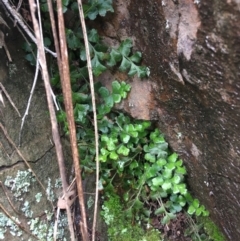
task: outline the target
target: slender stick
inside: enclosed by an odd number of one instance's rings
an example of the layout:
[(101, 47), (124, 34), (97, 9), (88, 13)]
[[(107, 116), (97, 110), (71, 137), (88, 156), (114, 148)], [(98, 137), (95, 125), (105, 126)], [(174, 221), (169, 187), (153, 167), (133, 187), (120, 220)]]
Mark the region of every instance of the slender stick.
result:
[(67, 116), (67, 119), (69, 127), (70, 139), (72, 151), (75, 174), (78, 194), (79, 200), (80, 210), (81, 208), (82, 224), (80, 221), (80, 226), (83, 240), (88, 241), (89, 239), (88, 234), (87, 221), (84, 201), (84, 197), (82, 181), (81, 172), (79, 161), (79, 156), (77, 143), (75, 122), (73, 110), (72, 95), (70, 76), (68, 61), (68, 54), (66, 41), (65, 28), (62, 5), (62, 0), (57, 0), (57, 9), (59, 34), (60, 44), (60, 48), (62, 67), (62, 74), (61, 79), (65, 108)]
[(4, 93), (11, 104), (18, 114), (19, 117), (21, 117), (21, 115), (16, 106), (12, 100), (10, 96), (3, 85), (2, 84), (0, 81), (0, 87)]
[[(22, 19), (21, 20), (21, 16), (15, 9), (11, 7), (8, 1), (9, 0), (2, 0), (2, 2), (3, 2), (5, 6), (14, 18), (16, 22), (17, 21), (22, 28), (27, 34), (31, 39), (33, 42), (37, 44), (37, 40), (36, 39), (29, 29), (28, 28), (24, 23)], [(52, 51), (45, 47), (44, 48), (45, 50), (53, 56), (56, 57), (56, 53), (52, 52)]]
[(88, 71), (89, 76), (91, 93), (93, 110), (94, 120), (95, 141), (96, 159), (96, 185), (95, 196), (94, 215), (92, 231), (92, 241), (95, 241), (95, 233), (97, 216), (98, 208), (98, 203), (99, 193), (98, 189), (99, 183), (99, 147), (98, 138), (99, 140), (98, 133), (97, 117), (96, 110), (95, 95), (92, 68), (90, 54), (89, 45), (84, 17), (82, 2), (81, 0), (78, 0), (78, 4), (80, 17), (83, 33), (87, 59)]
[(38, 74), (39, 72), (39, 66), (38, 57), (39, 53), (37, 53), (37, 58), (36, 63), (35, 74), (32, 86), (30, 93), (30, 94), (27, 105), (24, 115), (22, 118), (21, 125), (19, 133), (19, 146), (21, 146), (21, 135), (22, 131), (26, 116), (28, 115), (29, 110), (33, 94), (36, 86)]

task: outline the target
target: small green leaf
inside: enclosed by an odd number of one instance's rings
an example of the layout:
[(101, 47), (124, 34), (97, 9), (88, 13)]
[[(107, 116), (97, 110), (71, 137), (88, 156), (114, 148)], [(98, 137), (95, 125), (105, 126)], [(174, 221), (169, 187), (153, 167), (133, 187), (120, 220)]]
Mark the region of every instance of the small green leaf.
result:
[(121, 89), (121, 84), (117, 81), (116, 80), (112, 82), (112, 92), (116, 94), (119, 94)]
[(158, 158), (156, 162), (157, 164), (158, 165), (162, 167), (166, 165), (165, 164), (168, 162), (164, 159), (162, 158), (159, 158), (159, 160)]
[(173, 163), (177, 161), (178, 157), (179, 156), (175, 153), (174, 153), (168, 157), (168, 161)]
[(172, 207), (174, 209), (174, 213), (179, 212), (182, 210), (182, 206), (178, 204), (173, 204)]
[(128, 56), (130, 53), (132, 46), (132, 41), (129, 39), (125, 39), (127, 40), (122, 41), (118, 50), (119, 50), (120, 53), (124, 56), (128, 57)]
[(144, 158), (146, 158), (144, 159), (153, 163), (154, 162), (155, 162), (156, 159), (154, 155), (151, 155), (150, 153), (146, 153), (148, 154), (145, 154)]
[(166, 191), (172, 188), (172, 186), (171, 182), (164, 182), (162, 185), (163, 190)]
[(121, 99), (121, 95), (117, 94), (113, 94), (112, 97), (113, 95), (113, 99), (114, 103), (120, 103), (122, 98)]
[(116, 160), (118, 159), (118, 154), (114, 151), (112, 151), (109, 156), (111, 158), (109, 159)]
[(79, 122), (85, 122), (86, 116), (89, 109), (89, 105), (85, 104), (76, 104), (74, 110), (74, 112), (75, 120)]
[(99, 42), (99, 36), (96, 29), (91, 29), (88, 33), (88, 40), (93, 43), (95, 43)]
[(82, 61), (86, 61), (87, 60), (86, 53), (86, 49), (84, 48), (85, 49), (81, 49), (80, 54), (80, 58)]
[(66, 35), (67, 43), (69, 48), (74, 50), (78, 48), (80, 48), (81, 44), (80, 40), (71, 29), (66, 29)]
[(197, 209), (198, 208), (200, 204), (198, 199), (194, 199), (192, 205)]
[(129, 142), (130, 138), (130, 137), (131, 136), (126, 133), (122, 133), (121, 132), (120, 137), (123, 142), (124, 144), (125, 142), (125, 144)]
[(180, 183), (182, 179), (179, 175), (175, 174), (172, 179), (171, 181), (175, 184), (179, 184)]
[(161, 186), (162, 185), (164, 181), (162, 177), (160, 176), (156, 177), (152, 179), (152, 184), (155, 186)]
[(25, 55), (25, 59), (30, 62), (31, 65), (36, 65), (36, 60), (33, 54), (32, 53), (28, 53), (30, 54)]
[(124, 57), (121, 62), (121, 65), (119, 66), (119, 70), (123, 72), (127, 71), (131, 66), (131, 64), (129, 60)]
[(99, 1), (99, 5), (98, 7), (99, 11), (99, 15), (104, 17), (108, 11), (113, 12), (114, 12), (114, 10), (112, 6), (112, 0), (102, 0), (101, 4)]
[(172, 173), (171, 169), (164, 169), (162, 175), (165, 179), (170, 179), (172, 177)]
[(98, 91), (102, 98), (106, 98), (109, 97), (110, 94), (108, 89), (105, 87), (101, 87)]
[(100, 151), (101, 155), (108, 155), (109, 153), (109, 151), (104, 148), (101, 148)]
[(137, 52), (133, 54), (130, 58), (132, 62), (139, 63), (140, 62), (142, 57), (142, 53), (141, 52)]
[(89, 96), (83, 93), (77, 92), (72, 92), (72, 97), (74, 105), (76, 103), (80, 103), (78, 104), (85, 102), (89, 99)]
[(175, 170), (176, 173), (184, 175), (186, 174), (186, 168), (184, 167), (177, 167)]
[(176, 163), (176, 166), (181, 167), (183, 163), (184, 162), (180, 159), (181, 160), (176, 161), (175, 165)]
[(104, 98), (105, 103), (106, 107), (112, 108), (114, 106), (114, 102), (113, 97), (114, 96), (110, 95), (106, 98)]
[(165, 211), (165, 209), (163, 205), (161, 207), (155, 210), (154, 214), (156, 215), (163, 214)]
[(178, 202), (183, 208), (186, 204), (186, 199), (181, 195), (179, 195), (178, 198)]
[(166, 217), (165, 215), (161, 221), (162, 224), (164, 225), (169, 223), (171, 219), (168, 214), (167, 216), (166, 214)]
[(99, 62), (97, 55), (96, 54), (92, 60), (93, 72), (95, 76), (98, 76), (106, 70), (107, 68)]
[(123, 154), (121, 155), (128, 156), (129, 155), (129, 151), (130, 151), (128, 148), (123, 145), (121, 145), (119, 149), (117, 151), (118, 154)]
[(185, 195), (187, 192), (186, 184), (184, 183), (180, 183), (182, 184), (178, 184), (178, 186), (179, 190), (182, 195)]
[(175, 163), (167, 163), (165, 166), (166, 169), (173, 171), (176, 167), (175, 168)]
[(196, 210), (194, 206), (190, 205), (188, 208), (187, 212), (189, 213), (187, 214), (193, 215), (194, 214)]
[(203, 217), (204, 216), (205, 217), (209, 216), (209, 211), (205, 210), (202, 212)]
[(130, 165), (131, 166), (129, 166), (131, 170), (135, 169), (135, 168), (139, 167), (139, 165), (137, 161), (135, 160), (133, 160)]
[(110, 53), (110, 58), (107, 62), (107, 65), (111, 67), (115, 66), (116, 64), (122, 60), (122, 54), (117, 51), (118, 50), (112, 49)]
[(114, 141), (111, 137), (107, 143), (107, 147), (109, 151), (112, 151), (116, 149), (115, 141)]

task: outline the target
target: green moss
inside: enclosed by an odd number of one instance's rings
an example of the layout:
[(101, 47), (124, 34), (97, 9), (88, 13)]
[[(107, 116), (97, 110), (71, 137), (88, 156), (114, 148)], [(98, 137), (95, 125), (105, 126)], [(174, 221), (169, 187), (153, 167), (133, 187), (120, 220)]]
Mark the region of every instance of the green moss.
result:
[(108, 226), (108, 240), (111, 241), (161, 241), (160, 234), (157, 230), (151, 230), (145, 231), (141, 226), (136, 224), (134, 226), (131, 221), (131, 217), (127, 217), (127, 212), (125, 212), (123, 207), (121, 204), (120, 197), (116, 195), (115, 195), (111, 197), (106, 201), (105, 200), (102, 209), (101, 214), (104, 220)]
[(220, 230), (212, 220), (208, 217), (199, 217), (198, 216), (197, 221), (203, 224), (204, 230), (209, 237), (209, 240), (216, 241), (225, 241), (226, 239)]

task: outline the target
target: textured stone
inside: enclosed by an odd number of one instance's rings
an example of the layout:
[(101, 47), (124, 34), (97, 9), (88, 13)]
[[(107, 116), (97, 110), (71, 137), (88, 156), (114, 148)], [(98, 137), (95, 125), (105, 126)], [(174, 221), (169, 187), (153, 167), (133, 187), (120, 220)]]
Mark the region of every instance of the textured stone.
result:
[[(127, 36), (133, 39), (136, 49), (143, 52), (143, 64), (149, 66), (151, 73), (149, 80), (129, 80), (132, 85), (132, 90), (127, 100), (122, 107), (131, 115), (138, 118), (155, 120), (158, 126), (164, 133), (171, 146), (183, 159), (188, 171), (188, 181), (192, 191), (210, 211), (211, 216), (222, 229), (229, 240), (240, 240), (239, 220), (240, 210), (240, 151), (239, 128), (240, 116), (240, 86), (239, 82), (240, 70), (240, 55), (239, 48), (240, 24), (239, 1), (233, 0), (224, 1), (192, 0), (151, 0), (127, 1), (119, 0), (115, 3), (115, 14), (109, 15), (108, 22), (112, 24), (119, 39), (123, 39)], [(98, 29), (103, 29), (99, 24)]]

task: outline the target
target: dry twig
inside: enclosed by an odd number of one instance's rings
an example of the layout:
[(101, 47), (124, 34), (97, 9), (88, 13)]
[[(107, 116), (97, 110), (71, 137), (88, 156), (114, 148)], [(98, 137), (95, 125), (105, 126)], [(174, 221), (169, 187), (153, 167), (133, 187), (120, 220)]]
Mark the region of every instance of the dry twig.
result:
[(92, 69), (90, 54), (89, 46), (86, 28), (86, 24), (85, 24), (83, 8), (81, 0), (78, 0), (78, 4), (80, 17), (83, 33), (87, 59), (88, 72), (89, 76), (91, 93), (93, 110), (94, 120), (95, 141), (96, 159), (96, 183), (95, 198), (94, 215), (92, 231), (92, 241), (95, 241), (95, 233), (98, 208), (98, 199), (99, 193), (98, 189), (99, 183), (99, 154), (98, 131), (97, 118), (96, 109), (95, 96), (94, 85)]
[(12, 203), (9, 197), (8, 196), (7, 192), (2, 182), (0, 180), (0, 184), (5, 194), (5, 196), (6, 196), (8, 201), (10, 205), (16, 214), (17, 212), (18, 216), (20, 214), (16, 209)]
[[(52, 4), (51, 0), (48, 0), (48, 5), (52, 28), (54, 39), (55, 48), (57, 53), (57, 57), (59, 70), (63, 93), (65, 107), (67, 115), (68, 125), (69, 123), (70, 140), (72, 149), (72, 153), (74, 165), (77, 188), (82, 218), (82, 223), (80, 223), (80, 227), (82, 235), (83, 241), (87, 241), (89, 240), (88, 236), (86, 216), (82, 183), (81, 172), (79, 162), (79, 157), (76, 136), (76, 131), (74, 117), (73, 112), (72, 95), (69, 70), (68, 61), (68, 55), (66, 42), (65, 29), (63, 15), (62, 6), (62, 2), (58, 0), (57, 2), (58, 22), (59, 38), (57, 33), (55, 20), (54, 17)], [(58, 42), (60, 38), (60, 43)]]
[(10, 103), (16, 111), (18, 114), (20, 118), (21, 116), (21, 115), (16, 106), (12, 100), (10, 96), (3, 85), (2, 84), (0, 81), (0, 87), (6, 96)]
[[(2, 0), (2, 1), (15, 20), (16, 21), (17, 21), (22, 28), (34, 43), (37, 44), (37, 40), (36, 39), (32, 33), (24, 23), (21, 16), (15, 9), (11, 7), (8, 1), (9, 0)], [(45, 47), (44, 46), (45, 51), (49, 53), (53, 56), (56, 57), (56, 53), (52, 52), (52, 51)]]

